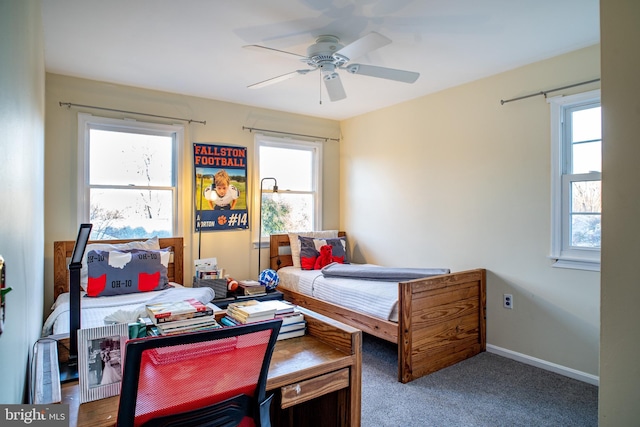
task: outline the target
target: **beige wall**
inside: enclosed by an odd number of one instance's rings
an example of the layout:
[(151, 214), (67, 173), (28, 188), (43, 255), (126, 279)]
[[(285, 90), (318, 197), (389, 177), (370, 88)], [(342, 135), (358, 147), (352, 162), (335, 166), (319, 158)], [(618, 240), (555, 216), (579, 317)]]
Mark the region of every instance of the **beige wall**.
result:
[[(80, 111), (107, 117), (131, 117), (141, 121), (168, 123), (173, 121), (91, 109), (59, 107), (61, 101), (152, 114), (206, 121), (206, 125), (185, 123), (185, 140), (182, 163), (181, 209), (183, 214), (181, 221), (182, 235), (185, 239), (185, 283), (190, 283), (192, 259), (198, 255), (198, 242), (192, 219), (193, 189), (192, 142), (221, 143), (248, 147), (248, 178), (253, 180), (254, 133), (244, 130), (242, 126), (335, 138), (339, 136), (339, 122), (217, 101), (128, 87), (52, 74), (46, 74), (46, 101), (45, 230), (45, 302), (52, 303), (52, 247), (55, 240), (73, 240), (77, 233), (77, 116)], [(217, 257), (219, 263), (231, 276), (240, 279), (257, 277), (257, 252), (254, 248), (251, 230), (202, 233), (202, 257)], [(334, 141), (324, 142), (323, 201), (324, 227), (337, 229), (339, 218), (339, 144)], [(262, 249), (261, 264), (264, 269), (268, 264), (268, 249)], [(250, 214), (255, 211), (250, 193), (248, 199)]]
[[(489, 269), (488, 343), (588, 373), (598, 374), (599, 282), (597, 273), (552, 269), (546, 257), (549, 247), (549, 128), (547, 106), (540, 97), (500, 106), (498, 100), (599, 76), (597, 48), (590, 48), (341, 123), (346, 137), (341, 144), (341, 228), (349, 230), (358, 258), (394, 265), (447, 265), (454, 269), (482, 266)], [(638, 117), (639, 34), (640, 4), (623, 0), (601, 0), (604, 149), (603, 200), (602, 338), (599, 405), (600, 425), (633, 425), (640, 417), (637, 358), (640, 352), (634, 316), (639, 296), (634, 261), (638, 258), (635, 229), (640, 209), (637, 193)], [(74, 96), (63, 100), (76, 102), (99, 101), (171, 115), (178, 112), (201, 119), (200, 108), (208, 115), (226, 117), (227, 107), (240, 114), (231, 124), (222, 122), (213, 130), (192, 132), (210, 140), (250, 145), (249, 137), (236, 129), (242, 125), (274, 124), (302, 133), (323, 131), (325, 122), (306, 119), (247, 107), (48, 76), (61, 82), (52, 94)], [(29, 188), (42, 172), (38, 160), (38, 96), (42, 63), (26, 54), (17, 61), (2, 61), (2, 87), (9, 96), (0, 102), (5, 135), (0, 144), (12, 144), (4, 153), (14, 152), (17, 133), (36, 156), (31, 165), (19, 153), (10, 159), (28, 171), (13, 177), (1, 170), (5, 194), (16, 181), (21, 189)], [(74, 204), (73, 193), (63, 188), (75, 186), (72, 163), (75, 140), (75, 112), (64, 114), (47, 92), (47, 115), (68, 122), (54, 125), (57, 142), (50, 148), (47, 134), (47, 183), (47, 195), (46, 278), (50, 277), (50, 248), (52, 240), (73, 237), (77, 228), (73, 207), (56, 208), (57, 204)], [(0, 55), (42, 50), (34, 3), (2, 1)], [(17, 308), (10, 312), (5, 333), (0, 339), (0, 356), (4, 366), (24, 360), (25, 337), (17, 338), (17, 320), (33, 326), (24, 304), (41, 298), (31, 291), (40, 288), (36, 272), (12, 270), (26, 290), (12, 293)], [(24, 253), (38, 253), (31, 243), (38, 238), (38, 219), (30, 218), (37, 227), (17, 227), (30, 232), (14, 239), (15, 229), (1, 228), (0, 253), (22, 247)], [(14, 402), (22, 387), (20, 371), (3, 369), (2, 401)], [(500, 307), (501, 293), (514, 293), (515, 310), (507, 311)], [(212, 236), (205, 242), (208, 248), (219, 247), (235, 236)], [(27, 104), (15, 122), (7, 118), (8, 107), (15, 108)], [(336, 224), (334, 207), (326, 202), (328, 228)], [(21, 225), (24, 219), (4, 208), (1, 216)], [(335, 188), (337, 172), (330, 176), (325, 172), (325, 187)], [(38, 201), (28, 199), (29, 208), (38, 215)], [(249, 237), (241, 236), (243, 251), (249, 246)], [(255, 250), (243, 256), (255, 264)], [(412, 209), (402, 209), (407, 199)]]
[(601, 0), (602, 85), (603, 129), (604, 138), (603, 159), (603, 243), (601, 309), (601, 377), (599, 399), (599, 426), (636, 426), (640, 424), (640, 371), (638, 364), (640, 349), (637, 314), (640, 301), (640, 284), (637, 267), (640, 254), (638, 223), (640, 216), (640, 169), (637, 164), (640, 157), (640, 79), (640, 25), (640, 2), (620, 0)]
[[(551, 269), (543, 259), (548, 250), (548, 163), (543, 165), (548, 154), (548, 117), (542, 100), (535, 98), (497, 108), (498, 100), (593, 77), (598, 56), (589, 49), (447, 91), (454, 99), (443, 103), (441, 93), (343, 123), (350, 140), (342, 142), (342, 210), (340, 226), (350, 230), (358, 255), (399, 264), (451, 263), (451, 268), (489, 267), (488, 341), (511, 348), (536, 348), (535, 354), (554, 353), (554, 360), (566, 349), (580, 365), (591, 365), (596, 339), (590, 331), (598, 328), (597, 274)], [(600, 426), (634, 426), (640, 418), (637, 324), (635, 314), (640, 294), (635, 267), (639, 249), (636, 242), (637, 219), (640, 215), (638, 156), (639, 113), (636, 106), (639, 95), (640, 3), (624, 0), (601, 0), (604, 186), (601, 357), (599, 409)], [(19, 403), (24, 390), (28, 350), (39, 332), (42, 319), (37, 311), (42, 301), (42, 195), (28, 190), (43, 187), (42, 134), (43, 60), (39, 2), (0, 0), (0, 130), (5, 167), (0, 168), (0, 196), (11, 203), (0, 203), (0, 252), (14, 267), (7, 272), (14, 290), (10, 295), (4, 335), (0, 336), (0, 403)], [(73, 192), (63, 188), (75, 186), (71, 157), (75, 151), (75, 113), (61, 114), (56, 99), (47, 99), (47, 115), (63, 121), (51, 129), (57, 142), (46, 145), (47, 195), (46, 274), (48, 288), (51, 280), (51, 241), (72, 238), (76, 232)], [(226, 104), (48, 76), (62, 81), (52, 95), (73, 95), (72, 102), (97, 99), (169, 113), (184, 112), (199, 115), (195, 108), (203, 107), (209, 115), (225, 117)], [(237, 106), (240, 115), (231, 127), (223, 124), (198, 137), (245, 139), (236, 130), (252, 112), (264, 119), (250, 121), (321, 132), (326, 122)], [(575, 355), (572, 336), (555, 352), (554, 343), (565, 341), (555, 329), (576, 333), (590, 354), (584, 358)], [(403, 177), (392, 193), (399, 202), (386, 202), (395, 167), (407, 162)], [(499, 298), (507, 289), (516, 295), (514, 311), (501, 313)], [(546, 200), (541, 207), (519, 197), (504, 201), (505, 196), (519, 193), (520, 186), (536, 201)], [(335, 206), (325, 204), (328, 228), (336, 225)], [(325, 176), (325, 186), (333, 190), (338, 179), (337, 171)], [(402, 211), (401, 202), (408, 198), (419, 202), (413, 211)], [(385, 132), (377, 138), (380, 127), (372, 118), (385, 119)], [(412, 140), (410, 155), (400, 157), (396, 154), (409, 146), (404, 140)], [(443, 186), (449, 179), (453, 186), (440, 191), (433, 182)], [(379, 172), (369, 174), (366, 165), (378, 166)], [(398, 117), (397, 109), (403, 109), (409, 117)], [(544, 126), (522, 118), (529, 115)], [(210, 244), (226, 239), (212, 236)], [(471, 102), (476, 110), (458, 101)], [(356, 147), (367, 148), (357, 156)], [(515, 335), (513, 346), (506, 338)], [(498, 195), (491, 196), (494, 184)], [(473, 146), (486, 144), (485, 150)]]
[[(341, 122), (344, 140), (341, 144), (341, 227), (349, 232), (350, 241), (361, 260), (389, 265), (419, 267), (448, 267), (454, 271), (482, 267), (488, 269), (487, 310), (487, 341), (492, 349), (574, 370), (596, 382), (599, 374), (600, 275), (596, 272), (552, 268), (550, 258), (550, 108), (542, 96), (500, 105), (502, 100), (600, 77), (599, 45), (584, 49)], [(514, 307), (511, 311), (502, 307), (502, 293), (514, 294)], [(566, 94), (597, 88), (594, 84), (552, 95)]]
[(6, 313), (4, 331), (0, 337), (0, 403), (21, 403), (27, 395), (26, 383), (30, 350), (40, 335), (42, 325), (44, 212), (43, 203), (44, 161), (44, 58), (39, 1), (22, 1), (0, 0), (0, 152), (2, 156), (0, 172), (0, 252), (7, 264), (6, 283), (13, 289), (6, 297)]

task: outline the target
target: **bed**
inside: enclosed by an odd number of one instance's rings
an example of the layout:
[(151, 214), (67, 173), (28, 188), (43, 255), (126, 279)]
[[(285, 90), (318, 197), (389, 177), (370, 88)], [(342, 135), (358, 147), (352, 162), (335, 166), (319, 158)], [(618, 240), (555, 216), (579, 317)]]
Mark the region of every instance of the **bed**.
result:
[[(81, 328), (104, 326), (106, 317), (133, 322), (137, 320), (137, 314), (143, 312), (145, 304), (152, 302), (173, 301), (189, 298), (195, 298), (205, 303), (215, 298), (215, 292), (209, 287), (193, 288), (182, 286), (183, 280), (183, 237), (168, 238), (109, 240), (90, 242), (85, 253), (85, 257), (94, 248), (106, 248), (134, 250), (146, 250), (164, 249), (169, 253), (166, 269), (167, 278), (170, 286), (165, 289), (119, 295), (87, 297), (85, 292), (81, 292)], [(69, 334), (69, 260), (73, 251), (75, 241), (55, 241), (54, 246), (54, 303), (51, 314), (47, 318), (43, 326), (42, 335)]]
[[(365, 307), (354, 308), (348, 304), (355, 299), (348, 297), (350, 289), (369, 288), (375, 282), (368, 281), (357, 284), (350, 280), (344, 281), (345, 286), (341, 288), (341, 278), (324, 279), (321, 270), (303, 271), (294, 262), (289, 234), (273, 234), (270, 240), (270, 268), (279, 272), (280, 280), (278, 290), (283, 293), (286, 300), (357, 328), (367, 333), (398, 345), (398, 381), (406, 383), (476, 355), (486, 349), (485, 311), (486, 307), (486, 269), (478, 269), (398, 282), (375, 283), (375, 290), (367, 295)], [(330, 294), (337, 295), (331, 303), (328, 299)], [(338, 236), (346, 239), (346, 232), (339, 232)], [(383, 299), (374, 302), (378, 296)]]

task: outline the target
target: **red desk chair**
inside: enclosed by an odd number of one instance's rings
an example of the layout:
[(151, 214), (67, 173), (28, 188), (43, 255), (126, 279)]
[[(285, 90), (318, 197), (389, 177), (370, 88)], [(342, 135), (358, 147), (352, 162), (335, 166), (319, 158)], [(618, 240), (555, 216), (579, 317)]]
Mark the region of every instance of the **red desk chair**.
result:
[(189, 426), (203, 426), (218, 427), (245, 426), (270, 427), (269, 409), (273, 394), (266, 398), (266, 384), (269, 365), (281, 324), (281, 319), (234, 327), (228, 327), (206, 331), (132, 340), (127, 342), (117, 424), (121, 427), (130, 426)]

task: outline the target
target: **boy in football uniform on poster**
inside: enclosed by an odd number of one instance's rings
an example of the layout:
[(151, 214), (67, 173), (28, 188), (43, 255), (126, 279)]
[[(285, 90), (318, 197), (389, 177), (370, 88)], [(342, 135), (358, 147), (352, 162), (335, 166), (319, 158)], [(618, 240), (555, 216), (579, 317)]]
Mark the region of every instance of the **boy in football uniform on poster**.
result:
[(210, 209), (217, 210), (232, 210), (235, 206), (240, 192), (236, 187), (230, 184), (230, 178), (228, 174), (225, 170), (220, 170), (215, 174), (213, 183), (204, 190), (204, 198), (209, 202)]

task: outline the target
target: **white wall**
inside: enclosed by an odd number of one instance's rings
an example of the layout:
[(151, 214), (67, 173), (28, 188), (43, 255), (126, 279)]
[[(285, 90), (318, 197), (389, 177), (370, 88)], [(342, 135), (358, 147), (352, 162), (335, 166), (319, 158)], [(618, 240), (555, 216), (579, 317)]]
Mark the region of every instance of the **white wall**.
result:
[[(181, 222), (182, 235), (185, 239), (185, 283), (190, 284), (192, 260), (198, 255), (198, 236), (193, 231), (193, 189), (192, 142), (219, 143), (248, 147), (248, 179), (253, 180), (254, 133), (244, 130), (242, 126), (335, 138), (339, 136), (339, 122), (257, 108), (236, 104), (117, 85), (52, 74), (46, 74), (46, 161), (45, 209), (47, 213), (45, 221), (45, 313), (52, 302), (53, 262), (53, 242), (57, 240), (74, 240), (77, 233), (77, 114), (81, 111), (106, 117), (133, 118), (138, 120), (165, 123), (173, 121), (92, 109), (60, 107), (59, 102), (65, 102), (205, 121), (206, 125), (194, 123), (185, 125), (185, 143), (183, 153), (182, 185), (179, 196), (183, 215)], [(219, 264), (233, 277), (238, 279), (257, 278), (257, 252), (254, 248), (251, 230), (258, 226), (252, 222), (249, 230), (221, 232), (202, 232), (202, 257), (217, 257)], [(323, 206), (324, 226), (337, 229), (339, 219), (339, 144), (333, 140), (324, 143), (325, 165), (323, 175), (324, 202)], [(263, 269), (268, 265), (268, 249), (263, 249), (261, 260)], [(250, 215), (254, 211), (252, 192), (247, 198)]]
[(44, 124), (44, 64), (40, 2), (31, 0), (25, 1), (0, 0), (0, 151), (1, 155), (0, 178), (0, 251), (7, 265), (6, 283), (13, 289), (6, 297), (6, 314), (4, 332), (0, 337), (0, 403), (22, 403), (26, 390), (29, 354), (33, 344), (39, 338), (42, 325), (43, 283), (43, 230)]
[(640, 25), (640, 2), (619, 0), (601, 0), (602, 85), (603, 137), (603, 241), (601, 308), (602, 325), (601, 340), (601, 376), (599, 400), (599, 426), (636, 426), (640, 424), (640, 371), (638, 363), (640, 352), (637, 311), (640, 300), (640, 284), (637, 267), (640, 254), (638, 223), (640, 219), (640, 169), (637, 164), (640, 159), (640, 79)]
[[(487, 343), (497, 348), (574, 370), (596, 382), (599, 371), (600, 273), (553, 268), (550, 258), (550, 108), (542, 96), (500, 105), (501, 100), (593, 79), (600, 77), (599, 46), (594, 46), (344, 121), (341, 125), (344, 137), (341, 143), (341, 229), (347, 230), (357, 258), (368, 262), (409, 267), (448, 267), (455, 271), (480, 267), (487, 268)], [(514, 310), (502, 308), (502, 293), (514, 294)], [(591, 84), (572, 91), (592, 90), (598, 86)]]

